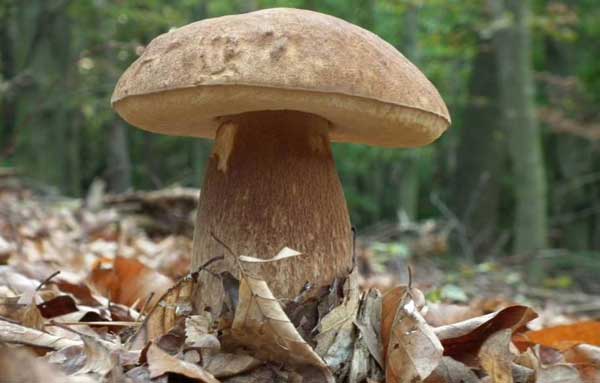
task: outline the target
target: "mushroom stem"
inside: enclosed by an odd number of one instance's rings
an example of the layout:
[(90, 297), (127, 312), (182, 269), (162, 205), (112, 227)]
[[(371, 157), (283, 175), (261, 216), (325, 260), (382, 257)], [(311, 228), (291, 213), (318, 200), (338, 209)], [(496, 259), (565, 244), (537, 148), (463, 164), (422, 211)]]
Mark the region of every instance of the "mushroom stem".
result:
[[(275, 262), (244, 265), (251, 273), (265, 279), (277, 298), (294, 298), (299, 294), (307, 282), (314, 288), (331, 284), (335, 278), (347, 275), (352, 267), (351, 240), (351, 226), (342, 188), (336, 172), (328, 135), (330, 124), (319, 116), (295, 111), (260, 111), (225, 117), (218, 131), (212, 157), (209, 162), (200, 199), (195, 231), (192, 265), (194, 269), (212, 257), (223, 254), (226, 250), (212, 237), (211, 233), (232, 249), (236, 256), (246, 255), (264, 259), (273, 257), (285, 246), (301, 251), (303, 255)], [(202, 309), (209, 307), (214, 314), (221, 309), (224, 294), (221, 281), (214, 275), (226, 271), (239, 278), (239, 270), (233, 257), (226, 254), (224, 261), (213, 264), (210, 268), (213, 273), (201, 273), (199, 290), (195, 302)]]

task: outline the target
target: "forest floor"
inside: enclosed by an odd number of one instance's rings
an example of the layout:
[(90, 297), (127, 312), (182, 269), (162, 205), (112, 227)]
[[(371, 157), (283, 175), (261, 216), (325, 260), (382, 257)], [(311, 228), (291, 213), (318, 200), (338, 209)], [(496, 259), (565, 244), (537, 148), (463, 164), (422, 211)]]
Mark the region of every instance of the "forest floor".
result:
[[(83, 380), (91, 374), (114, 375), (114, 363), (93, 355), (108, 347), (92, 343), (84, 337), (102, 333), (100, 343), (111, 341), (131, 323), (139, 323), (157, 302), (163, 304), (164, 296), (189, 270), (192, 241), (193, 215), (197, 191), (178, 188), (146, 193), (140, 192), (116, 196), (104, 195), (99, 184), (84, 201), (38, 195), (17, 181), (0, 184), (0, 342), (25, 344), (39, 356), (56, 349), (43, 358), (47, 361), (61, 366), (62, 373), (70, 375), (77, 371)], [(374, 231), (386, 236), (358, 235), (355, 254), (360, 272), (358, 282), (363, 292), (373, 287), (385, 294), (403, 284), (422, 290), (428, 304), (420, 311), (430, 327), (439, 328), (502, 312), (517, 307), (531, 307), (539, 316), (527, 323), (527, 331), (567, 327), (558, 335), (546, 332), (534, 343), (550, 349), (566, 352), (565, 342), (571, 347), (582, 344), (600, 345), (599, 334), (600, 298), (588, 292), (596, 279), (588, 276), (584, 278), (562, 266), (541, 262), (546, 273), (535, 286), (526, 282), (535, 262), (503, 258), (476, 263), (463, 262), (446, 255), (448, 234), (442, 223), (429, 221), (420, 223), (381, 226)], [(132, 366), (139, 365), (139, 354), (120, 353), (120, 359), (131, 358), (127, 378), (134, 382), (146, 381), (148, 370), (153, 377), (171, 373), (195, 377), (194, 372), (181, 372), (181, 367), (165, 366), (142, 370), (136, 375)], [(81, 337), (87, 350), (84, 356), (69, 361), (69, 355), (58, 351), (77, 344)], [(30, 335), (36, 340), (23, 340), (23, 335), (12, 339), (9, 324), (43, 332)], [(594, 377), (598, 377), (600, 348), (594, 349), (591, 356), (585, 356), (585, 366), (594, 366)], [(542, 363), (555, 364), (557, 355), (544, 359), (538, 351), (537, 357)], [(581, 361), (580, 352), (576, 363), (562, 355), (561, 363), (572, 367)], [(523, 381), (541, 382), (538, 372)], [(145, 358), (154, 358), (163, 351), (157, 349)], [(580, 381), (588, 381), (583, 371), (579, 369)], [(205, 377), (194, 381), (213, 381)], [(103, 322), (111, 322), (110, 326), (100, 326)], [(52, 337), (40, 340), (42, 334)], [(452, 381), (440, 378), (434, 382)], [(0, 347), (0, 366), (3, 357)], [(55, 347), (55, 341), (64, 347)]]

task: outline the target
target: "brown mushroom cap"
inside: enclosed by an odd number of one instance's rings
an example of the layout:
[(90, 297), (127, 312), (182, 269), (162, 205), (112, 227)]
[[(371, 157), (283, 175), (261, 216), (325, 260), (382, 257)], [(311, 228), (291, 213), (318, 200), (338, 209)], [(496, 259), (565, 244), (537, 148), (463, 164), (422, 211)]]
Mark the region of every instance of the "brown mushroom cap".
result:
[(278, 8), (199, 21), (164, 34), (154, 39), (120, 79), (112, 97), (113, 106), (126, 121), (143, 129), (164, 134), (213, 138), (222, 116), (262, 110), (295, 110), (320, 115), (331, 122), (331, 141), (360, 143), (388, 147), (410, 147), (428, 144), (440, 136), (450, 123), (449, 113), (437, 90), (419, 70), (392, 46), (371, 32), (337, 18), (306, 10)]

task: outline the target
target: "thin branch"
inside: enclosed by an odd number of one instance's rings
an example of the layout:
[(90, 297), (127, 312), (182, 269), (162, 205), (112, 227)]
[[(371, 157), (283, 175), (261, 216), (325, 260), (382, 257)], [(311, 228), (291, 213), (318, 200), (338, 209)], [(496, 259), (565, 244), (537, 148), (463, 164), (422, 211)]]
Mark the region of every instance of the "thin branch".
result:
[(432, 193), (430, 197), (431, 203), (440, 210), (441, 213), (450, 221), (452, 226), (457, 230), (459, 234), (458, 237), (461, 247), (466, 256), (469, 261), (474, 262), (474, 255), (472, 246), (469, 241), (465, 226), (459, 219), (454, 212), (451, 211), (435, 193)]
[(235, 254), (230, 247), (217, 237), (216, 236), (213, 232), (210, 232), (210, 236), (222, 246), (228, 251), (230, 255), (232, 255), (235, 259), (236, 255)]
[(61, 271), (59, 270), (57, 270), (49, 276), (39, 284), (35, 291), (38, 291), (46, 284), (52, 279), (61, 273)]

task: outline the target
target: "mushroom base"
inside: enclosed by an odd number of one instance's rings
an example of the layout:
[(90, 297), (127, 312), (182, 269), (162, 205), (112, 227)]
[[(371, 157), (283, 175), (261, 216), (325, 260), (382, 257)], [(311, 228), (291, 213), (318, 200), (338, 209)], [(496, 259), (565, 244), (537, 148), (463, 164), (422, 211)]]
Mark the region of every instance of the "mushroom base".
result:
[(302, 255), (270, 263), (248, 263), (243, 266), (252, 274), (265, 280), (277, 298), (295, 298), (308, 282), (313, 289), (331, 284), (336, 277), (344, 277), (352, 270), (352, 235), (349, 216), (341, 184), (337, 175), (328, 136), (329, 122), (315, 115), (292, 111), (263, 111), (225, 117), (218, 131), (214, 148), (208, 165), (200, 198), (194, 238), (192, 265), (193, 270), (217, 255), (225, 255), (224, 260), (210, 264), (209, 272), (201, 272), (195, 301), (197, 309), (209, 310), (216, 314), (221, 310), (224, 294), (222, 282), (218, 275), (226, 271), (239, 279), (239, 268), (234, 258), (214, 237), (230, 247), (236, 256), (243, 255), (264, 259), (272, 258), (285, 246), (300, 251)]

